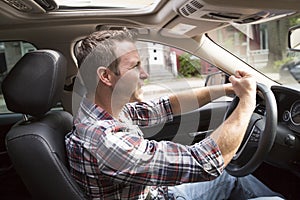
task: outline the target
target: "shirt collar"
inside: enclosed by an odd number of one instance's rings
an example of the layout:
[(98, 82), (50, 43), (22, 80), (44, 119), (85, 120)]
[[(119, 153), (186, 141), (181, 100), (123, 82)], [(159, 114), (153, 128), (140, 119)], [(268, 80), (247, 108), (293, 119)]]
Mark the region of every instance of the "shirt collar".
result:
[(92, 101), (85, 97), (83, 97), (83, 99), (81, 103), (79, 111), (79, 115), (82, 114), (83, 114), (86, 116), (88, 116), (93, 119), (97, 121), (100, 120), (113, 120), (114, 118), (105, 110), (96, 104), (92, 102)]

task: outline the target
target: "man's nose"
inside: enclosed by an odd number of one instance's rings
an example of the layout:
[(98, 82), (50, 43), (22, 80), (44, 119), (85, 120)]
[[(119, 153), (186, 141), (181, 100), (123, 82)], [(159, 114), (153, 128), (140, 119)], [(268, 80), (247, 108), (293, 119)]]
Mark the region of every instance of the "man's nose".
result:
[(143, 68), (142, 66), (140, 69), (140, 79), (144, 80), (148, 78), (149, 76), (149, 75)]

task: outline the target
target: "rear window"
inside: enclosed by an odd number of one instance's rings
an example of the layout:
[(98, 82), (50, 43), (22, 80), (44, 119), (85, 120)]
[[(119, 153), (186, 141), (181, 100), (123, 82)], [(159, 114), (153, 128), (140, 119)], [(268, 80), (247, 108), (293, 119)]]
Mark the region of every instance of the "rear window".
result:
[(0, 42), (0, 114), (7, 113), (9, 112), (6, 106), (3, 96), (1, 88), (2, 84), (2, 82), (8, 73), (18, 61), (22, 56), (28, 52), (36, 50), (36, 48), (31, 44), (26, 42), (20, 41), (10, 41), (8, 42)]

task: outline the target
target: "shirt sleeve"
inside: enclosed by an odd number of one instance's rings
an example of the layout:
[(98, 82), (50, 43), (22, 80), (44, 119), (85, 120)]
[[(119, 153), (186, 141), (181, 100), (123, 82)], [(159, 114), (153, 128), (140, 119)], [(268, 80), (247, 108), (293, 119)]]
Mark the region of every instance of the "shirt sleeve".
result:
[(129, 103), (124, 106), (122, 114), (123, 114), (125, 118), (130, 119), (132, 124), (140, 126), (152, 126), (158, 124), (164, 123), (173, 120), (173, 115), (170, 102), (169, 97), (165, 96), (154, 100), (142, 102)]
[(224, 161), (218, 146), (209, 136), (200, 142), (190, 146), (183, 145), (169, 141), (161, 141), (159, 142), (145, 139), (136, 134), (133, 134), (129, 132), (117, 132), (115, 133), (105, 134), (105, 139), (98, 144), (98, 148), (93, 152), (97, 159), (101, 160), (99, 167), (102, 174), (122, 183), (152, 185), (165, 185), (163, 186), (173, 185), (190, 182), (208, 181), (217, 177), (224, 171)]

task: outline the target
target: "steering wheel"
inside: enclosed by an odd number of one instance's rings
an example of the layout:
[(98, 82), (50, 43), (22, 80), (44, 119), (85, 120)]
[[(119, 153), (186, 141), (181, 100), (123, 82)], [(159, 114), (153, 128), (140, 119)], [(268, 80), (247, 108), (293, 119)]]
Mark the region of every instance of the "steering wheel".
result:
[[(256, 103), (256, 108), (251, 117), (249, 124), (242, 142), (237, 152), (231, 161), (226, 167), (226, 171), (230, 174), (237, 177), (245, 176), (251, 173), (257, 169), (257, 168), (263, 161), (271, 149), (276, 137), (277, 121), (277, 107), (276, 100), (271, 90), (267, 87), (261, 83), (257, 83), (257, 96), (263, 99), (264, 104)], [(227, 119), (236, 107), (239, 101), (239, 97), (235, 97), (225, 113), (224, 119)]]

